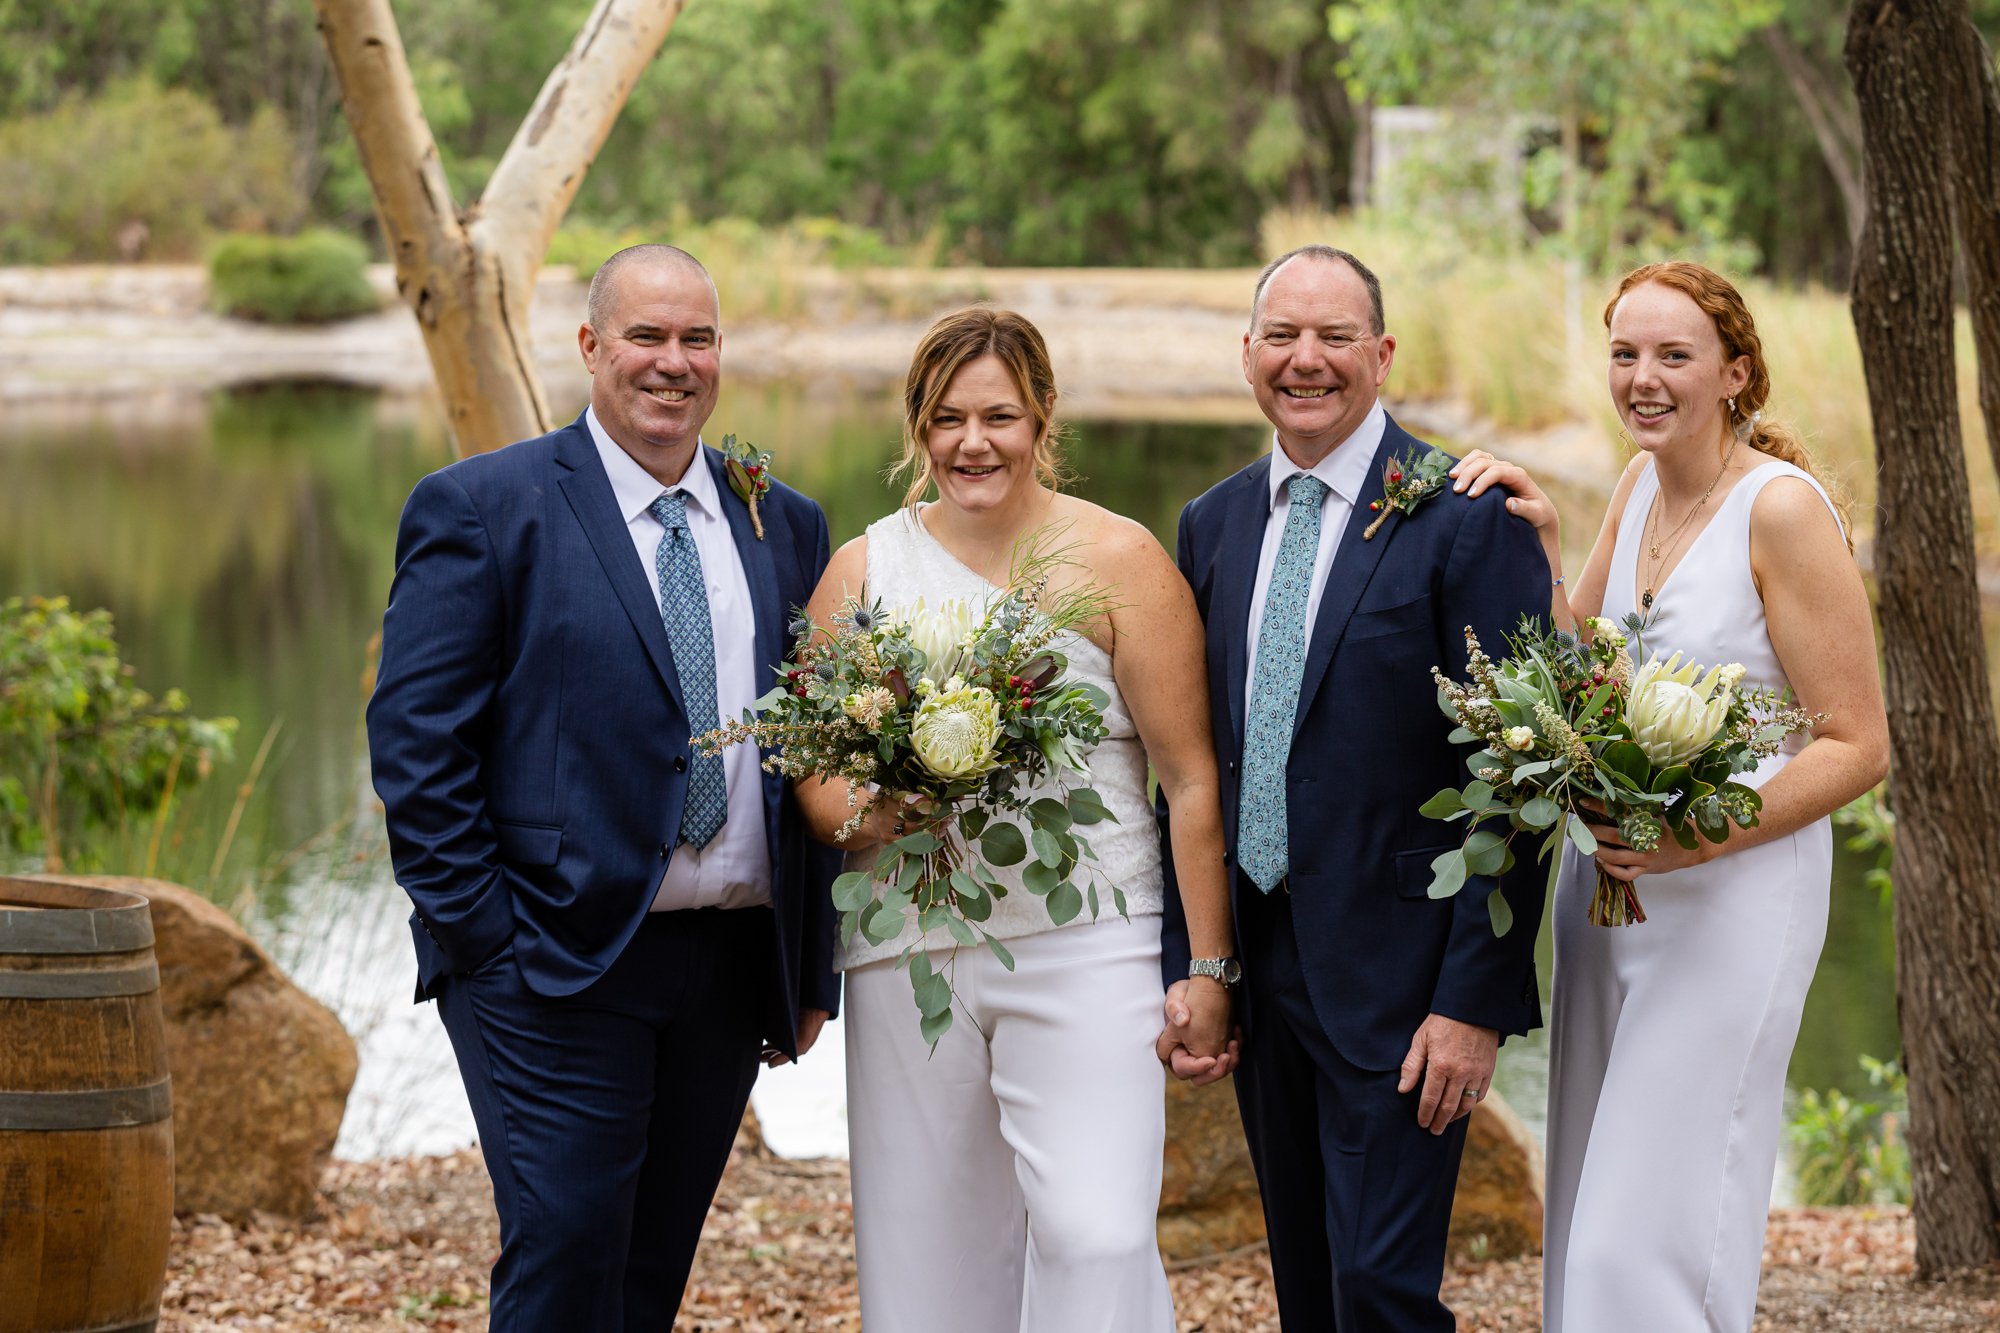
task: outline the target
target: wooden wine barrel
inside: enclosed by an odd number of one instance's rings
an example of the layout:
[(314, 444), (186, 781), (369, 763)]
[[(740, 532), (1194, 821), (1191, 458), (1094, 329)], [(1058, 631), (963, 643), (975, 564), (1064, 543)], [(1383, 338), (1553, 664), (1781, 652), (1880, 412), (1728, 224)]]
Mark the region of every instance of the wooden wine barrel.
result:
[(173, 1203), (172, 1120), (165, 1037), (148, 901), (139, 894), (60, 883), (0, 877), (0, 1333), (106, 1333), (155, 1329), (162, 1289)]

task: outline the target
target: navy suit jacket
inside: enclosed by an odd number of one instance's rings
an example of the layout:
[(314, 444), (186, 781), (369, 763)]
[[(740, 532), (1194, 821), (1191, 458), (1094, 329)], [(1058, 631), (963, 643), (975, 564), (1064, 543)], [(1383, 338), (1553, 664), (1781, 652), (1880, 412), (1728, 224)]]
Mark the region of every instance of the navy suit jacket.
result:
[[(528, 987), (549, 997), (577, 993), (609, 968), (641, 923), (677, 839), (689, 757), (690, 725), (649, 574), (636, 555), (591, 435), (581, 417), (563, 430), (452, 464), (419, 482), (403, 511), (376, 686), (367, 716), (375, 788), (383, 801), (396, 877), (412, 898), (421, 1001), (444, 974), (470, 972), (511, 947)], [(777, 950), (765, 1037), (791, 1053), (800, 1006), (837, 1011), (838, 981), (831, 964), (834, 919), (827, 893), (839, 856), (808, 838), (784, 779), (762, 775)], [(720, 454), (704, 446), (693, 465), (711, 468), (748, 578), (755, 625), (715, 624), (716, 635), (754, 633), (760, 695), (775, 683), (791, 609), (805, 604), (830, 555), (827, 522), (816, 503), (776, 482), (759, 502), (766, 540), (754, 537), (747, 506), (728, 486)]]
[[(1373, 540), (1363, 540), (1371, 502), (1382, 499), (1384, 462), (1431, 449), (1390, 422), (1334, 556), (1308, 646), (1286, 776), (1291, 907), (1312, 1008), (1336, 1050), (1357, 1066), (1385, 1071), (1400, 1064), (1417, 1029), (1430, 1012), (1515, 1035), (1541, 1022), (1533, 954), (1547, 875), (1527, 843), (1503, 885), (1516, 920), (1507, 936), (1494, 938), (1485, 901), (1495, 881), (1474, 876), (1453, 899), (1429, 900), (1430, 861), (1462, 840), (1463, 827), (1424, 818), (1417, 809), (1441, 788), (1464, 786), (1471, 747), (1448, 743), (1452, 724), (1437, 707), (1432, 665), (1464, 678), (1468, 624), (1496, 658), (1524, 614), (1547, 615), (1548, 567), (1531, 525), (1509, 515), (1497, 487), (1475, 501), (1446, 489), (1407, 514), (1393, 514)], [(1268, 514), (1271, 458), (1268, 454), (1185, 506), (1179, 525), (1178, 560), (1205, 622), (1211, 717), (1221, 783), (1226, 852), (1235, 893), (1257, 892), (1234, 872), (1245, 714), (1248, 612)], [(1168, 984), (1186, 977), (1189, 955), (1184, 915), (1169, 868), (1162, 972)]]

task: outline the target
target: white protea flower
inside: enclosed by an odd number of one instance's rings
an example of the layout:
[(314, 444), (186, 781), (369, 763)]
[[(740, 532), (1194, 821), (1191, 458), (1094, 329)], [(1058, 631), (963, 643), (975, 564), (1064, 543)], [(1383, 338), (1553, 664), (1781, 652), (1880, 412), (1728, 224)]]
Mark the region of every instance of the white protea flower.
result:
[(1733, 685), (1744, 669), (1736, 665), (1713, 668), (1697, 680), (1702, 668), (1694, 662), (1682, 666), (1677, 652), (1664, 664), (1652, 657), (1633, 674), (1625, 702), (1625, 720), (1635, 740), (1655, 768), (1666, 768), (1689, 761), (1703, 750), (1722, 728), (1731, 700)]
[(897, 612), (897, 617), (907, 629), (913, 644), (925, 654), (924, 678), (935, 684), (945, 682), (966, 664), (979, 622), (971, 606), (960, 599), (948, 599), (933, 608), (921, 599)]
[(943, 687), (926, 695), (911, 726), (911, 744), (921, 764), (933, 774), (947, 780), (975, 777), (992, 770), (997, 764), (995, 752), (999, 721), (999, 705), (992, 692), (980, 686), (967, 686), (955, 675)]

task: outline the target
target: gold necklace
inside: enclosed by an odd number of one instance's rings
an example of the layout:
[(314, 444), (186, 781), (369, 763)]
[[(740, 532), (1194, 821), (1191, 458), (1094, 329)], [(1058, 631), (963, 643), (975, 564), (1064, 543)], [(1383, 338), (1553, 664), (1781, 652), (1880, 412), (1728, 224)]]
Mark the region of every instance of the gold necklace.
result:
[[(1649, 510), (1647, 525), (1649, 536), (1648, 554), (1653, 563), (1653, 579), (1648, 581), (1641, 598), (1642, 609), (1650, 611), (1655, 600), (1654, 582), (1658, 580), (1665, 561), (1661, 553), (1661, 543), (1657, 535), (1657, 519), (1664, 500), (1663, 494)], [(1725, 474), (1738, 441), (1732, 432), (1731, 440), (1715, 478), (1683, 518), (1667, 535), (1667, 552), (1669, 556), (1677, 549), (1679, 537), (1686, 529), (1696, 513), (1702, 509)]]

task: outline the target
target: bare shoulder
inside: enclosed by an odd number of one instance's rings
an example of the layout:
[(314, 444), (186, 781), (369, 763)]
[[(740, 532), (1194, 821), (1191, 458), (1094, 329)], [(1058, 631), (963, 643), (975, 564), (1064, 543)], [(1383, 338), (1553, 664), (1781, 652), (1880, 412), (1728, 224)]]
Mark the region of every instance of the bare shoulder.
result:
[(867, 572), (867, 539), (864, 533), (846, 542), (834, 552), (821, 576), (814, 598), (815, 602), (827, 600), (834, 604), (848, 595), (858, 595), (863, 591)]
[(1759, 539), (1779, 542), (1836, 540), (1844, 543), (1834, 513), (1817, 488), (1802, 477), (1789, 474), (1775, 478), (1766, 484), (1753, 500), (1751, 516), (1753, 534)]
[(1172, 563), (1160, 543), (1143, 524), (1091, 502), (1064, 496), (1052, 520), (1063, 528), (1061, 541), (1076, 547), (1079, 561), (1089, 567), (1102, 581), (1122, 580), (1148, 569), (1156, 562)]

